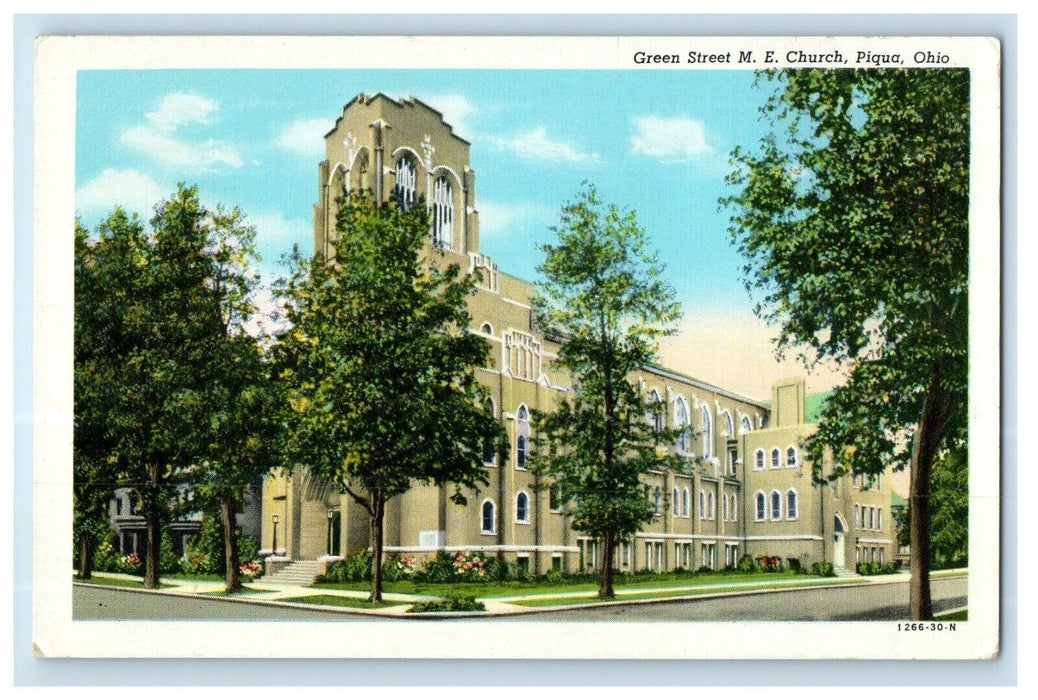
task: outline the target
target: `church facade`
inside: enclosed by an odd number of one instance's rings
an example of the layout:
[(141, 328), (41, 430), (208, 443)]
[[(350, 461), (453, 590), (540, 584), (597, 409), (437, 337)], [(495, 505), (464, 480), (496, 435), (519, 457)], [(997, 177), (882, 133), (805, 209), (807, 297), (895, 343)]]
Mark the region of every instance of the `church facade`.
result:
[[(470, 143), (455, 134), (438, 111), (416, 99), (395, 100), (380, 94), (353, 98), (325, 138), (326, 160), (319, 165), (319, 197), (314, 209), (314, 250), (333, 256), (337, 195), (345, 190), (369, 189), (380, 202), (394, 198), (408, 207), (423, 197), (432, 219), (429, 243), (443, 254), (445, 262), (479, 274), (480, 284), (470, 303), (471, 330), (490, 343), (492, 361), (475, 372), (492, 396), (494, 413), (509, 437), (505, 454), (485, 456), (488, 485), (468, 493), (465, 507), (452, 504), (447, 487), (419, 486), (390, 502), (385, 517), (386, 555), (428, 557), (437, 552), (479, 552), (500, 557), (532, 573), (590, 571), (601, 566), (600, 544), (572, 528), (566, 509), (526, 466), (532, 439), (531, 414), (551, 410), (568, 389), (568, 377), (554, 365), (558, 346), (535, 331), (532, 321), (533, 286), (499, 269), (497, 263), (480, 252), (476, 176), (469, 166)], [(887, 562), (893, 557), (889, 477), (867, 484), (847, 478), (825, 487), (814, 486), (800, 444), (812, 432), (821, 397), (807, 396), (802, 378), (777, 382), (768, 400), (757, 400), (665, 368), (651, 366), (631, 378), (649, 396), (667, 406), (660, 427), (689, 429), (671, 448), (700, 460), (692, 473), (662, 472), (646, 475), (645, 484), (657, 517), (618, 549), (616, 565), (622, 570), (718, 569), (735, 565), (743, 555), (796, 559), (805, 566), (824, 561), (849, 570), (859, 561)], [(262, 494), (261, 545), (273, 561), (331, 561), (369, 547), (368, 514), (346, 495), (328, 490), (302, 472), (266, 478)]]

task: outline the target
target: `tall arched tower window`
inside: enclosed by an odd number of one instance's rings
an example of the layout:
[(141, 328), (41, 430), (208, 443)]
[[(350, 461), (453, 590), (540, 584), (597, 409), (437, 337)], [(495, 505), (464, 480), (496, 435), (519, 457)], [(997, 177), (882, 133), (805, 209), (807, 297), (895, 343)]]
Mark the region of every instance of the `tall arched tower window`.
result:
[(397, 161), (396, 168), (396, 180), (395, 197), (398, 204), (404, 210), (410, 209), (417, 201), (417, 169), (415, 163), (410, 157), (404, 156)]
[(434, 184), (433, 209), (433, 228), (434, 244), (439, 248), (453, 248), (454, 218), (454, 207), (452, 186), (446, 177), (439, 177)]

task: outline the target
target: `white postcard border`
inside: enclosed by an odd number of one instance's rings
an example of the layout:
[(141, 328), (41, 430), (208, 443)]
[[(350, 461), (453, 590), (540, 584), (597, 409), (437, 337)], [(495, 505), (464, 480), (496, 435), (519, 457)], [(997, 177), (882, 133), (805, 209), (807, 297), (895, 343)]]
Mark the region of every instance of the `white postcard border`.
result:
[[(34, 479), (34, 641), (41, 656), (144, 657), (561, 658), (744, 658), (919, 659), (982, 658), (997, 653), (999, 596), (999, 237), (999, 46), (990, 38), (656, 37), (494, 37), (49, 37), (37, 45), (35, 152)], [(937, 52), (948, 57), (947, 64), (917, 66), (972, 68), (971, 273), (970, 453), (986, 457), (970, 464), (970, 619), (954, 634), (897, 633), (895, 623), (605, 623), (350, 621), (340, 623), (254, 622), (91, 622), (71, 620), (71, 573), (72, 231), (74, 192), (76, 71), (88, 69), (131, 68), (415, 68), (501, 68), (718, 70), (732, 65), (637, 65), (632, 57), (639, 50), (660, 54), (737, 51), (740, 45), (758, 52), (799, 50), (821, 54), (835, 47), (893, 53)], [(408, 52), (391, 50), (406, 44)]]

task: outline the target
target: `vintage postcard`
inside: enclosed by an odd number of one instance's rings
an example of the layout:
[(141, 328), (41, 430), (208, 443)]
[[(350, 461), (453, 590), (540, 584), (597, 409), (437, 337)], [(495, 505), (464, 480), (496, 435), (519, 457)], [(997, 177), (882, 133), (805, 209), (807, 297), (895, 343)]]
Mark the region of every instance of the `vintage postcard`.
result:
[(46, 657), (636, 658), (985, 659), (999, 654), (1000, 43), (988, 37), (121, 37), (45, 37), (37, 40), (35, 97), (34, 642)]

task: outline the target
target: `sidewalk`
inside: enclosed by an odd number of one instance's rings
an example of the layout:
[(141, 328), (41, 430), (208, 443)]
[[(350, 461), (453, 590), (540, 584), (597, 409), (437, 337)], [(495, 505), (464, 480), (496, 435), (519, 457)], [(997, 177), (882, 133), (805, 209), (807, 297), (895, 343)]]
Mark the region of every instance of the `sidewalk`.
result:
[[(587, 606), (637, 604), (663, 600), (677, 601), (689, 597), (738, 596), (803, 588), (811, 589), (896, 583), (908, 581), (911, 574), (905, 573), (877, 576), (860, 576), (838, 579), (798, 579), (761, 582), (756, 585), (747, 581), (648, 587), (622, 586), (616, 588), (617, 599), (609, 601), (597, 600), (594, 590), (530, 594), (515, 596), (476, 598), (485, 605), (485, 611), (473, 613), (441, 613), (446, 616), (482, 616), (511, 615)], [(262, 578), (248, 584), (250, 591), (225, 598), (238, 602), (367, 615), (396, 617), (413, 616), (406, 611), (415, 602), (437, 600), (439, 596), (393, 593), (384, 594), (385, 607), (373, 609), (299, 602), (291, 602), (287, 599), (320, 596), (366, 600), (368, 591), (316, 588), (298, 585), (265, 584)], [(161, 582), (166, 588), (145, 590), (148, 594), (190, 597), (223, 598), (223, 581), (173, 578), (161, 578)], [(141, 577), (125, 574), (98, 572), (99, 577), (139, 582)], [(558, 600), (558, 604), (535, 606), (521, 605), (520, 601), (533, 601)], [(965, 575), (968, 569), (939, 572), (943, 576)], [(92, 585), (87, 581), (79, 585)]]

